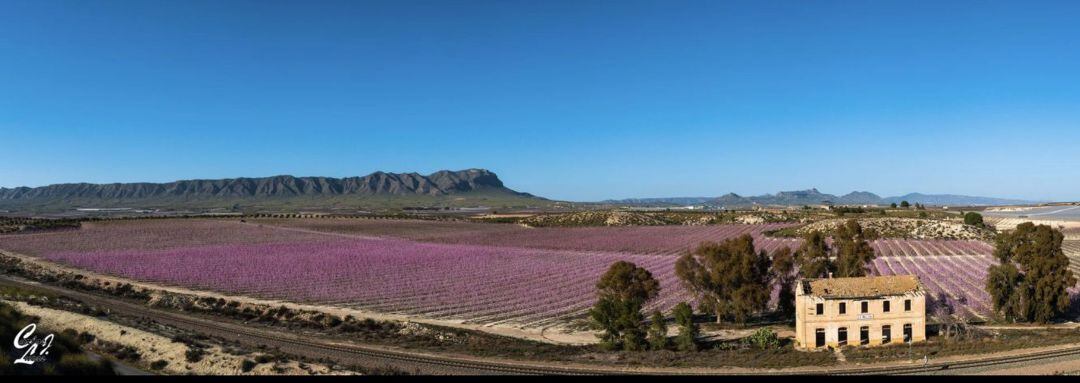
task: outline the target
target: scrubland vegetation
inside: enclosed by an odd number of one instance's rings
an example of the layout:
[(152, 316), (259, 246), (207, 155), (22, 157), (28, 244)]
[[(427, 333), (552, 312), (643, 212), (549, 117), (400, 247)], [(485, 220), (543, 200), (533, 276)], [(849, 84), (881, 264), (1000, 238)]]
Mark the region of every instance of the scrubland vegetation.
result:
[[(45, 328), (38, 326), (33, 335), (42, 338), (49, 334), (55, 335), (52, 342), (47, 351), (46, 360), (29, 365), (25, 364), (13, 364), (16, 359), (21, 357), (27, 350), (16, 350), (12, 347), (8, 347), (8, 351), (0, 353), (0, 375), (114, 375), (111, 363), (104, 359), (94, 360), (90, 358), (81, 350), (79, 345), (87, 339), (69, 332), (59, 332), (54, 329)], [(7, 304), (0, 302), (0, 339), (7, 341), (16, 339), (16, 335), (27, 325), (38, 322), (38, 318), (24, 315)]]

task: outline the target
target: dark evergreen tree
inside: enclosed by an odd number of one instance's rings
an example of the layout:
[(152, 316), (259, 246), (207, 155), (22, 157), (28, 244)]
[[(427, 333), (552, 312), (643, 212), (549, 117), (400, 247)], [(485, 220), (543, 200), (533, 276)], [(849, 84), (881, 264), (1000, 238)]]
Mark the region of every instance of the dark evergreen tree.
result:
[(835, 271), (833, 262), (830, 259), (831, 253), (831, 249), (824, 234), (818, 231), (814, 231), (807, 235), (804, 242), (796, 252), (795, 256), (796, 262), (799, 267), (799, 275), (804, 278), (823, 278), (828, 276), (830, 272)]
[(593, 327), (600, 330), (601, 347), (608, 349), (640, 350), (644, 348), (646, 331), (643, 324), (644, 319), (641, 313), (641, 308), (659, 293), (659, 283), (647, 270), (627, 261), (620, 261), (613, 264), (596, 285), (598, 299), (589, 313), (593, 323)]
[(698, 296), (703, 310), (715, 313), (718, 321), (729, 320), (739, 323), (745, 323), (752, 314), (764, 310), (769, 298), (770, 281), (769, 268), (771, 261), (764, 251), (756, 252), (751, 235), (744, 235), (739, 237), (726, 240), (720, 243), (710, 242), (703, 242), (695, 250), (684, 255), (675, 264), (676, 273), (687, 288)]
[(795, 309), (795, 299), (794, 288), (796, 276), (795, 269), (795, 261), (791, 249), (787, 247), (781, 247), (773, 252), (772, 257), (772, 262), (771, 275), (773, 279), (773, 284), (777, 286), (778, 290), (778, 305), (777, 310), (784, 318), (793, 318)]
[(988, 267), (987, 288), (994, 306), (1006, 319), (1014, 321), (1046, 323), (1060, 316), (1068, 311), (1071, 303), (1067, 289), (1077, 284), (1077, 279), (1069, 269), (1069, 261), (1061, 247), (1064, 237), (1061, 232), (1047, 225), (1035, 225), (1030, 222), (1025, 222), (1010, 232), (998, 236), (994, 254), (1001, 264)]
[(699, 331), (697, 325), (693, 320), (693, 312), (691, 306), (685, 302), (681, 302), (673, 308), (673, 314), (680, 333), (675, 337), (675, 345), (678, 350), (683, 351), (696, 351), (698, 348), (697, 338)]
[(650, 319), (651, 323), (649, 327), (648, 336), (648, 342), (652, 350), (663, 350), (667, 348), (670, 343), (667, 334), (667, 325), (662, 314), (659, 310), (655, 310)]
[(866, 275), (868, 265), (875, 257), (874, 249), (869, 244), (861, 226), (856, 220), (850, 219), (835, 230), (833, 238), (836, 249), (836, 277), (861, 277)]

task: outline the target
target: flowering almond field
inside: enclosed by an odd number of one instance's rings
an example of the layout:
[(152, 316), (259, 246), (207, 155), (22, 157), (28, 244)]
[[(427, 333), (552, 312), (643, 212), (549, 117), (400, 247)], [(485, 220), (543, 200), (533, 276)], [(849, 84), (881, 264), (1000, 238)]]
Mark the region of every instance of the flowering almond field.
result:
[[(677, 255), (706, 240), (718, 241), (750, 233), (760, 249), (769, 251), (784, 246), (796, 248), (802, 240), (765, 237), (764, 233), (783, 225), (749, 225), (529, 228), (514, 225), (380, 220), (349, 220), (349, 224), (319, 225), (307, 223), (285, 227), (235, 221), (186, 219), (182, 220), (141, 220), (88, 223), (78, 230), (49, 233), (0, 236), (0, 249), (23, 253), (93, 271), (157, 283), (266, 298), (355, 307), (373, 311), (525, 327), (546, 325), (580, 315), (594, 302), (594, 283), (615, 260), (628, 260), (649, 269), (661, 282), (661, 295), (648, 307), (668, 310), (678, 302), (693, 300), (672, 271)], [(990, 310), (983, 286), (992, 248), (981, 241), (883, 240), (871, 243), (879, 255), (872, 270), (876, 274), (917, 274), (931, 293), (943, 292), (958, 313), (978, 317)]]
[[(702, 241), (720, 241), (746, 234), (752, 235), (759, 248), (768, 251), (783, 247), (797, 248), (801, 243), (801, 239), (795, 238), (767, 237), (764, 233), (794, 225), (790, 224), (761, 224), (757, 225), (739, 224), (691, 226), (574, 227), (570, 228), (554, 227), (530, 228), (517, 225), (464, 222), (448, 222), (413, 220), (315, 219), (274, 219), (261, 221), (267, 225), (329, 233), (400, 238), (425, 242), (547, 249), (627, 252), (637, 254), (677, 255), (691, 249)], [(879, 240), (871, 242), (877, 255), (888, 256), (949, 255), (971, 255), (990, 254), (993, 248), (984, 242), (968, 240)]]
[(990, 295), (984, 290), (988, 267), (996, 262), (991, 255), (946, 255), (930, 257), (911, 257), (901, 256), (876, 258), (873, 264), (872, 275), (917, 275), (933, 301), (943, 295), (946, 304), (952, 307), (956, 314), (971, 318), (984, 318), (991, 314)]
[(407, 220), (322, 219), (276, 220), (260, 221), (275, 226), (302, 229), (321, 232), (400, 238), (425, 242), (543, 249), (628, 252), (638, 254), (681, 254), (700, 242), (709, 240), (716, 241), (748, 234), (755, 236), (755, 241), (774, 248), (783, 245), (798, 244), (795, 239), (765, 238), (763, 233), (792, 225), (789, 224), (682, 226), (631, 226), (609, 227), (553, 227), (533, 228), (509, 224)]

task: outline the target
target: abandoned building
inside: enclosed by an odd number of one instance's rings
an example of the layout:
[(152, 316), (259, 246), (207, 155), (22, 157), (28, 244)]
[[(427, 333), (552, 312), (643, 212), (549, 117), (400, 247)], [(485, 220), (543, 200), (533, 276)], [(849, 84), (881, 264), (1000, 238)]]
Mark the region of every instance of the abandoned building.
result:
[(847, 278), (802, 279), (796, 287), (796, 348), (807, 350), (819, 348), (866, 345), (870, 346), (894, 343), (917, 342), (925, 340), (926, 313), (924, 292), (917, 277), (912, 275), (897, 275)]

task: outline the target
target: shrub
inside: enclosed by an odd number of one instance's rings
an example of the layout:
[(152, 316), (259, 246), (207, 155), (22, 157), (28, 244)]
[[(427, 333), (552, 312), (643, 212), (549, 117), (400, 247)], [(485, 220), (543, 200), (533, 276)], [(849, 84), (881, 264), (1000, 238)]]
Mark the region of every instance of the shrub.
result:
[(196, 347), (190, 347), (185, 353), (185, 357), (188, 362), (192, 363), (196, 363), (202, 360), (205, 353), (205, 351), (200, 348)]
[(969, 212), (964, 215), (964, 222), (966, 225), (983, 226), (984, 222), (982, 215), (978, 213), (974, 212)]
[(168, 365), (168, 362), (164, 360), (159, 360), (155, 361), (150, 364), (150, 368), (153, 370), (160, 370), (164, 368)]
[(250, 372), (256, 365), (257, 364), (253, 361), (246, 359), (242, 361), (241, 366), (241, 370), (246, 373), (246, 372)]
[(779, 348), (780, 342), (776, 333), (769, 328), (760, 328), (743, 340), (751, 345), (760, 349), (772, 349)]

